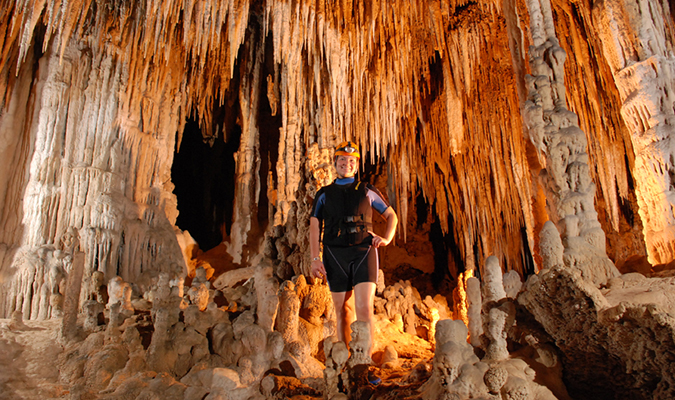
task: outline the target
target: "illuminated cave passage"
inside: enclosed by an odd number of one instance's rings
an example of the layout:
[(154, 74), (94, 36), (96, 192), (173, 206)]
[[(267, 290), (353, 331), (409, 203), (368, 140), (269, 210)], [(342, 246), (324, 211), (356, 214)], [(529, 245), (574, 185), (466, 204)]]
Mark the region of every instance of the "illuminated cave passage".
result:
[[(675, 205), (674, 22), (668, 2), (658, 0), (454, 2), (445, 0), (239, 1), (64, 1), (4, 0), (0, 16), (0, 319), (0, 340), (0, 392), (10, 398), (65, 397), (107, 400), (126, 398), (318, 399), (469, 398), (592, 399), (675, 399), (675, 276)], [(314, 193), (334, 179), (331, 160), (335, 144), (347, 139), (358, 141), (375, 165), (365, 165), (363, 176), (384, 192), (400, 216), (399, 235), (380, 255), (387, 283), (375, 297), (377, 334), (373, 356), (385, 383), (376, 387), (360, 381), (367, 344), (354, 338), (351, 351), (334, 341), (337, 322), (327, 284), (306, 279), (310, 268), (307, 221)], [(205, 251), (192, 257), (181, 230), (189, 231)], [(49, 368), (43, 378), (16, 375)]]
[(187, 230), (199, 245), (200, 249), (206, 251), (218, 245), (223, 240), (223, 235), (228, 233), (232, 223), (232, 214), (234, 195), (234, 182), (235, 164), (233, 155), (239, 146), (239, 132), (229, 134), (230, 139), (227, 143), (221, 138), (214, 138), (210, 141), (204, 140), (198, 123), (191, 118), (185, 125), (180, 150), (175, 153), (171, 172), (172, 180), (175, 186), (174, 193), (177, 197), (179, 214), (176, 223), (181, 230)]

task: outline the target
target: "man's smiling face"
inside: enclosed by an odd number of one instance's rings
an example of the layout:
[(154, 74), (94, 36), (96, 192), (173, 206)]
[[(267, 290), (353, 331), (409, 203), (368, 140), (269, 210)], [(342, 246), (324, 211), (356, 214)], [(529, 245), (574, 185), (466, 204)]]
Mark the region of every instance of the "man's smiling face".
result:
[(347, 178), (355, 176), (358, 168), (358, 161), (357, 157), (345, 155), (338, 155), (336, 162), (336, 171), (339, 178)]

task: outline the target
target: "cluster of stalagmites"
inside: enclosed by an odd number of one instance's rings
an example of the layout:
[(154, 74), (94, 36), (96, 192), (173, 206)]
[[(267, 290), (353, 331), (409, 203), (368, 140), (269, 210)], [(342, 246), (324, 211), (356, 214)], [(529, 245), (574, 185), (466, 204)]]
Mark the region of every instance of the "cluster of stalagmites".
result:
[[(262, 261), (256, 266), (222, 275), (212, 283), (200, 267), (188, 285), (180, 278), (163, 272), (154, 277), (143, 294), (138, 292), (138, 286), (115, 277), (106, 282), (102, 273), (95, 272), (85, 290), (85, 297), (79, 324), (63, 327), (62, 338), (65, 348), (59, 361), (62, 382), (69, 384), (74, 397), (108, 399), (157, 397), (165, 399), (247, 399), (307, 397), (332, 399), (355, 398), (385, 398), (395, 392), (410, 398), (462, 399), (467, 398), (504, 399), (535, 399), (554, 398), (549, 389), (534, 383), (535, 373), (523, 359), (510, 357), (507, 345), (507, 334), (514, 331), (516, 306), (506, 294), (499, 265), (490, 259), (482, 292), (477, 279), (470, 286), (470, 330), (462, 321), (449, 319), (452, 315), (443, 296), (422, 298), (409, 282), (399, 282), (385, 288), (380, 280), (376, 305), (376, 333), (372, 356), (368, 353), (370, 334), (366, 324), (358, 321), (352, 325), (352, 339), (349, 346), (336, 340), (335, 316), (328, 287), (320, 282), (309, 282), (301, 275), (280, 283), (273, 275), (273, 268)], [(366, 382), (367, 372), (376, 365), (385, 381), (378, 387)], [(20, 330), (24, 326), (18, 311), (9, 328)]]
[[(435, 341), (436, 346), (431, 377), (420, 389), (423, 398), (456, 399), (478, 398), (483, 399), (555, 399), (556, 397), (547, 387), (535, 382), (536, 375), (530, 364), (535, 365), (547, 371), (547, 376), (554, 375), (560, 371), (556, 353), (536, 339), (537, 333), (526, 333), (516, 322), (517, 305), (515, 299), (522, 286), (521, 281), (510, 274), (503, 275), (496, 256), (486, 259), (485, 274), (482, 285), (477, 278), (469, 278), (467, 286), (469, 328), (460, 320), (440, 320), (436, 326)], [(509, 347), (515, 345), (520, 347), (518, 356), (510, 354)], [(532, 359), (524, 354), (535, 355)]]

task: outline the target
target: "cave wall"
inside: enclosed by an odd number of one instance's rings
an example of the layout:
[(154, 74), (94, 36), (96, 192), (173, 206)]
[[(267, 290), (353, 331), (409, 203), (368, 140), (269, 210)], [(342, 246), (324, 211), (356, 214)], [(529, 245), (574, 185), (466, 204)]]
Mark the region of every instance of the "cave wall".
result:
[[(16, 165), (11, 158), (5, 159), (5, 168), (20, 182), (4, 199), (19, 201), (5, 203), (4, 233), (16, 232), (5, 243), (15, 256), (3, 259), (2, 312), (4, 316), (17, 308), (30, 318), (52, 316), (54, 304), (50, 304), (50, 294), (59, 292), (59, 283), (47, 278), (71, 271), (72, 255), (62, 253), (62, 239), (72, 227), (78, 230), (80, 248), (86, 255), (85, 294), (92, 271), (99, 270), (109, 277), (117, 275), (138, 281), (143, 273), (152, 275), (162, 270), (181, 270), (181, 255), (173, 227), (177, 213), (170, 173), (175, 135), (158, 135), (157, 131), (177, 132), (177, 97), (180, 93), (177, 87), (163, 86), (158, 91), (151, 79), (133, 90), (126, 87), (133, 66), (108, 53), (74, 42), (59, 53), (51, 47), (34, 63), (22, 63), (20, 76), (33, 74), (31, 82), (15, 82), (11, 90), (29, 90), (26, 107), (7, 108), (2, 120), (24, 119), (26, 124), (16, 124), (6, 129), (16, 137), (31, 136), (32, 144), (16, 150), (16, 154), (30, 161)], [(138, 89), (144, 95), (125, 103), (120, 94)], [(8, 230), (16, 220), (21, 221), (13, 231)]]
[[(242, 133), (236, 159), (234, 209), (228, 249), (234, 261), (243, 263), (262, 246), (266, 227), (259, 224), (260, 202), (265, 196), (270, 224), (266, 245), (284, 239), (284, 260), (300, 273), (306, 269), (306, 216), (315, 190), (330, 180), (330, 148), (347, 137), (359, 141), (373, 164), (382, 157), (388, 170), (387, 192), (405, 227), (413, 202), (421, 193), (445, 234), (451, 231), (466, 267), (482, 269), (486, 256), (496, 255), (504, 268), (524, 272), (528, 252), (538, 264), (538, 232), (551, 215), (551, 205), (560, 194), (549, 189), (539, 176), (550, 160), (522, 113), (529, 95), (528, 76), (532, 75), (530, 47), (535, 42), (530, 20), (533, 8), (548, 8), (548, 2), (353, 1), (275, 1), (90, 3), (3, 0), (0, 15), (0, 93), (4, 93), (0, 110), (0, 135), (3, 139), (1, 169), (2, 314), (22, 307), (31, 317), (51, 312), (32, 310), (35, 294), (54, 289), (42, 276), (50, 269), (67, 268), (68, 259), (59, 253), (61, 236), (71, 227), (78, 228), (87, 271), (100, 270), (133, 281), (161, 270), (184, 268), (176, 235), (176, 205), (170, 169), (188, 114), (197, 118), (205, 140), (227, 140), (228, 125), (214, 124), (214, 110), (236, 98), (241, 109), (235, 122)], [(671, 262), (668, 215), (670, 154), (668, 117), (673, 112), (669, 76), (672, 19), (666, 6), (654, 0), (649, 13), (635, 13), (636, 2), (552, 2), (550, 24), (567, 56), (560, 82), (566, 90), (565, 106), (576, 115), (587, 145), (587, 173), (598, 186), (589, 199), (600, 209), (596, 218), (608, 236), (609, 252), (617, 263), (631, 256), (648, 254), (653, 264)], [(281, 120), (273, 174), (261, 169), (260, 107), (266, 103)], [(652, 112), (643, 133), (630, 118), (634, 98), (657, 92), (665, 94), (648, 104), (661, 105), (661, 114)], [(648, 87), (645, 79), (626, 80), (634, 65), (637, 61), (665, 78)], [(645, 133), (658, 133), (660, 151), (643, 152)], [(633, 32), (614, 40), (618, 21)], [(659, 185), (650, 184), (643, 170), (657, 172)], [(634, 57), (617, 57), (630, 42)], [(401, 230), (398, 242), (405, 247), (406, 229)], [(647, 204), (658, 197), (661, 208)]]

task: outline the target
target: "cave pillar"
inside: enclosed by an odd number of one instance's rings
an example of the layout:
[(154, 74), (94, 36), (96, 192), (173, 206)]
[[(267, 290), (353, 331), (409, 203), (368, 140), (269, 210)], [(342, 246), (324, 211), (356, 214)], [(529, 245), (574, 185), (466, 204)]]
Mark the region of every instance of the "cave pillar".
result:
[(533, 43), (530, 48), (529, 61), (532, 75), (526, 76), (528, 95), (522, 110), (530, 139), (537, 150), (540, 163), (543, 167), (540, 174), (540, 179), (546, 192), (548, 216), (556, 225), (561, 236), (565, 249), (563, 258), (566, 266), (580, 268), (585, 278), (599, 285), (619, 273), (607, 256), (605, 248), (606, 240), (594, 207), (595, 185), (591, 180), (586, 135), (579, 127), (578, 116), (567, 108), (564, 75), (565, 52), (560, 46), (555, 32), (550, 1), (544, 0), (531, 0), (527, 2), (530, 15), (530, 25)]
[(0, 318), (10, 316), (14, 310), (21, 310), (21, 305), (17, 306), (15, 297), (7, 296), (17, 288), (17, 282), (7, 282), (14, 271), (12, 265), (20, 245), (24, 227), (22, 222), (23, 210), (22, 206), (23, 198), (22, 193), (28, 180), (28, 168), (32, 154), (35, 131), (28, 127), (34, 103), (39, 102), (39, 94), (32, 90), (36, 64), (33, 50), (27, 52), (27, 61), (18, 67), (12, 66), (7, 73), (8, 79), (13, 82), (10, 86), (0, 77), (0, 93), (12, 90), (0, 99)]
[[(281, 227), (293, 250), (293, 255), (289, 262), (293, 267), (294, 274), (308, 273), (310, 261), (304, 256), (308, 254), (308, 226), (311, 201), (318, 187), (330, 183), (333, 178), (330, 174), (332, 147), (335, 143), (337, 132), (329, 110), (334, 100), (322, 90), (323, 78), (320, 72), (325, 67), (318, 53), (308, 52), (307, 47), (314, 49), (314, 45), (309, 45), (303, 32), (305, 28), (295, 31), (296, 27), (286, 23), (299, 17), (294, 14), (299, 10), (285, 2), (275, 4), (275, 13), (271, 27), (273, 34), (278, 83), (281, 120), (281, 127), (279, 131), (278, 152), (275, 168), (273, 225)], [(331, 30), (327, 29), (325, 34), (336, 34)]]
[[(179, 74), (161, 74), (155, 69), (137, 68), (143, 59), (131, 65), (95, 47), (73, 41), (63, 47), (63, 53), (55, 52), (58, 44), (49, 46), (39, 61), (35, 81), (22, 81), (32, 94), (25, 116), (24, 133), (16, 135), (25, 142), (15, 150), (16, 169), (6, 190), (6, 207), (16, 207), (10, 211), (21, 218), (20, 230), (16, 231), (14, 222), (2, 225), (13, 229), (16, 251), (10, 265), (3, 261), (0, 284), (0, 317), (7, 316), (14, 310), (21, 310), (32, 319), (53, 317), (55, 308), (49, 297), (59, 291), (60, 273), (71, 273), (61, 248), (61, 239), (73, 228), (79, 230), (84, 260), (81, 300), (89, 294), (90, 278), (94, 271), (104, 272), (107, 279), (119, 274), (124, 280), (134, 280), (147, 271), (150, 275), (156, 270), (179, 270), (183, 261), (174, 230), (176, 206), (170, 182), (170, 173), (181, 94), (174, 82), (161, 79)], [(143, 86), (129, 88), (129, 70), (157, 74), (143, 79)], [(0, 127), (15, 120), (18, 114), (0, 115)], [(10, 232), (1, 232), (3, 242)], [(136, 89), (145, 96), (134, 96)]]
[[(69, 110), (69, 103), (74, 91), (80, 87), (77, 83), (78, 77), (87, 76), (90, 58), (67, 52), (60, 61), (58, 55), (49, 50), (39, 61), (34, 81), (21, 79), (17, 84), (34, 93), (31, 100), (32, 106), (25, 109), (25, 123), (13, 126), (26, 132), (15, 136), (31, 138), (23, 146), (15, 148), (14, 159), (26, 160), (15, 165), (16, 175), (12, 177), (13, 184), (5, 187), (5, 199), (18, 198), (24, 200), (19, 203), (5, 204), (5, 211), (10, 211), (20, 217), (21, 229), (14, 231), (15, 235), (12, 240), (18, 251), (2, 265), (0, 285), (0, 317), (7, 317), (15, 310), (21, 310), (26, 317), (32, 319), (48, 317), (52, 312), (51, 295), (58, 292), (58, 282), (50, 282), (49, 271), (56, 271), (55, 276), (64, 270), (62, 257), (56, 256), (60, 238), (70, 220), (69, 215), (63, 215), (64, 206), (69, 203), (62, 182), (64, 170), (73, 165), (58, 157), (68, 152), (66, 129), (69, 122), (77, 118), (69, 118), (69, 112), (76, 115), (75, 107)], [(0, 126), (14, 122), (18, 114), (4, 114), (0, 120)], [(70, 192), (78, 193), (80, 188), (70, 186)]]
[(630, 132), (635, 155), (635, 165), (633, 171), (635, 189), (649, 262), (654, 265), (669, 263), (675, 259), (675, 95), (675, 58), (672, 52), (672, 40), (674, 32), (667, 30), (671, 17), (669, 9), (663, 7), (668, 2), (625, 0), (607, 0), (593, 4), (593, 21), (601, 36), (604, 56), (609, 64), (622, 101), (621, 114)]
[(235, 156), (236, 167), (235, 186), (235, 195), (233, 207), (233, 223), (231, 228), (230, 241), (228, 252), (232, 257), (234, 263), (242, 263), (243, 259), (244, 246), (257, 228), (257, 206), (261, 189), (260, 174), (259, 129), (257, 125), (260, 94), (261, 67), (264, 53), (264, 45), (256, 45), (249, 41), (244, 70), (242, 74), (239, 97), (241, 112), (241, 125), (242, 129), (240, 147)]

